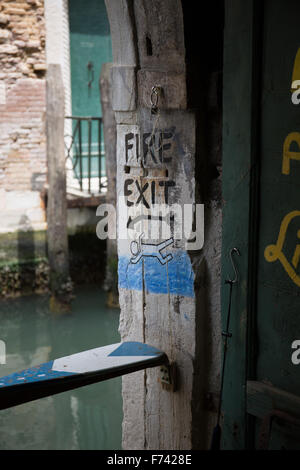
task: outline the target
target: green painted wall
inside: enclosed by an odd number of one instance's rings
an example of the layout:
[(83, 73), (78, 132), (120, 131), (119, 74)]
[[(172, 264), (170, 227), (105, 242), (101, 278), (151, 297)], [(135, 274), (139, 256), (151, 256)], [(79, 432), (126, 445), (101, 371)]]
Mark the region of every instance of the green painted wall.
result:
[[(72, 112), (73, 116), (102, 116), (101, 111), (99, 89), (99, 77), (102, 64), (108, 62), (112, 62), (112, 53), (110, 32), (106, 9), (104, 0), (69, 0), (70, 45), (71, 65)], [(94, 78), (89, 88), (87, 83), (92, 79), (92, 75), (87, 66), (90, 61), (93, 65), (94, 73)]]
[[(99, 80), (102, 64), (112, 61), (112, 49), (109, 24), (104, 0), (69, 0), (70, 49), (71, 63), (71, 82), (72, 104), (72, 115), (83, 117), (91, 116), (98, 117), (102, 116), (99, 88)], [(93, 156), (91, 162), (91, 175), (97, 177), (99, 173), (98, 166), (98, 121), (91, 121), (91, 140), (92, 144), (91, 149)], [(82, 123), (82, 150), (85, 157), (83, 160), (83, 175), (88, 176), (88, 123), (86, 121)], [(103, 159), (101, 165), (102, 169), (101, 173), (103, 177), (105, 173), (105, 165)], [(102, 136), (101, 150), (101, 154), (104, 155), (104, 145)], [(76, 169), (79, 175), (79, 168), (77, 164)], [(73, 122), (73, 129), (74, 131), (75, 122)], [(91, 68), (87, 67), (90, 63)]]
[[(299, 244), (300, 220), (300, 134), (294, 134), (294, 142), (287, 144), (291, 133), (300, 132), (299, 121), (300, 105), (294, 105), (291, 100), (291, 88), (295, 58), (300, 45), (298, 20), (300, 12), (300, 4), (295, 0), (267, 0), (260, 2), (249, 0), (242, 2), (226, 0), (226, 13), (224, 59), (223, 182), (224, 213), (223, 218), (223, 280), (233, 274), (228, 255), (229, 248), (235, 246), (241, 250), (241, 257), (236, 259), (240, 276), (239, 283), (233, 287), (231, 334), (229, 342), (223, 405), (224, 420), (223, 429), (223, 449), (242, 449), (248, 447), (258, 447), (258, 435), (262, 420), (250, 418), (247, 412), (246, 382), (250, 379), (266, 383), (300, 397), (300, 368), (291, 362), (292, 342), (300, 337), (300, 248)], [(283, 431), (273, 430), (269, 448), (299, 448), (294, 439)], [(226, 321), (229, 287), (224, 285), (222, 295), (222, 318)], [(290, 162), (290, 171), (283, 170), (283, 160)], [(284, 221), (288, 224), (285, 232)]]
[[(299, 119), (300, 107), (291, 102), (291, 86), (295, 58), (300, 44), (299, 24), (300, 4), (295, 0), (284, 2), (277, 0), (266, 0), (264, 9), (262, 91), (261, 128), (260, 218), (258, 257), (257, 325), (259, 351), (257, 357), (256, 379), (260, 381), (266, 381), (279, 388), (300, 396), (300, 368), (291, 362), (291, 343), (300, 337), (300, 260), (293, 260), (295, 253), (299, 249), (300, 211), (300, 161), (291, 160), (289, 174), (284, 174), (282, 170), (284, 155), (283, 148), (285, 140), (291, 133), (300, 131)], [(278, 436), (273, 444), (276, 448), (281, 446), (294, 448), (295, 443), (284, 437)], [(297, 142), (293, 142), (289, 149), (300, 153), (300, 133)], [(277, 249), (279, 259), (271, 261), (272, 255)], [(281, 228), (282, 248), (277, 242)], [(285, 234), (283, 225), (284, 219), (288, 225)], [(288, 224), (288, 215), (292, 218)]]
[(251, 180), (255, 167), (253, 129), (253, 96), (254, 92), (251, 80), (254, 70), (252, 55), (254, 37), (253, 24), (254, 13), (252, 0), (243, 1), (227, 0), (225, 4), (224, 66), (223, 81), (223, 177), (222, 186), (223, 202), (222, 267), (222, 325), (225, 330), (229, 298), (229, 285), (225, 285), (225, 280), (234, 276), (228, 253), (234, 247), (239, 249), (241, 256), (235, 258), (239, 276), (239, 283), (233, 286), (230, 331), (232, 335), (228, 342), (222, 411), (224, 416), (222, 439), (222, 449), (243, 449), (246, 445), (246, 392), (245, 388), (247, 373), (247, 327), (250, 320), (249, 302), (250, 290), (250, 278), (248, 270), (251, 195)]

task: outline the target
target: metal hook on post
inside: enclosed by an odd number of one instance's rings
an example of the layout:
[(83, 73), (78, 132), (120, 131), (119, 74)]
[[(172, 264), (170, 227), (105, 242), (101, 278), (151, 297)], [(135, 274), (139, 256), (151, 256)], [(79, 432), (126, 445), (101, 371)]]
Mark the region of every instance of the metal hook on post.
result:
[(158, 112), (158, 105), (159, 97), (162, 93), (162, 88), (160, 85), (156, 85), (151, 88), (150, 100), (151, 104), (151, 114), (152, 114), (156, 115)]
[[(234, 272), (235, 276), (234, 279), (227, 279), (225, 280), (225, 284), (229, 284), (230, 286), (229, 302), (228, 311), (227, 321), (226, 326), (226, 330), (222, 332), (222, 336), (226, 337), (231, 337), (232, 335), (229, 331), (230, 314), (231, 308), (232, 288), (233, 284), (237, 283), (238, 281), (238, 273), (233, 257), (233, 253), (235, 253), (239, 256), (240, 256), (240, 252), (239, 252), (238, 248), (235, 247), (230, 250), (229, 255), (230, 259)], [(226, 344), (227, 346), (227, 341)]]
[(229, 255), (233, 269), (235, 274), (235, 278), (233, 280), (229, 279), (225, 280), (225, 283), (232, 284), (236, 283), (238, 280), (238, 274), (237, 269), (235, 263), (233, 259), (233, 253), (235, 253), (239, 256), (240, 256), (240, 252), (239, 252), (238, 248), (235, 247), (230, 250)]

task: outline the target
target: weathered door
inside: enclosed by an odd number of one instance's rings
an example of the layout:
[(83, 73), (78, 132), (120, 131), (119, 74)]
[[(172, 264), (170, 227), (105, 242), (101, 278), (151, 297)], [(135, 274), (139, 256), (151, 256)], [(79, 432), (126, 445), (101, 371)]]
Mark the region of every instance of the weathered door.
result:
[[(70, 47), (71, 67), (72, 115), (82, 117), (98, 117), (102, 116), (99, 91), (99, 80), (102, 63), (112, 62), (112, 52), (110, 30), (104, 0), (69, 0)], [(91, 151), (94, 156), (91, 163), (92, 169), (92, 176), (98, 176), (98, 120), (90, 121), (90, 131), (86, 122), (82, 122), (82, 148), (83, 154), (86, 158), (83, 159), (83, 171), (86, 175), (87, 169), (89, 132), (91, 140)], [(101, 153), (104, 154), (103, 139)], [(74, 121), (72, 126), (76, 126), (76, 121)]]
[[(300, 106), (297, 102), (296, 81), (300, 79), (297, 53), (300, 47), (299, 21), (300, 3), (295, 0), (266, 0), (262, 2), (246, 1), (241, 9), (236, 2), (229, 0), (226, 6), (227, 12), (225, 38), (224, 83), (224, 211), (223, 278), (231, 276), (232, 270), (228, 257), (228, 250), (235, 246), (240, 249), (241, 256), (235, 258), (240, 276), (238, 284), (233, 287), (231, 332), (225, 380), (224, 402), (223, 448), (243, 448), (247, 447), (278, 449), (300, 448), (300, 365), (294, 364), (292, 358), (294, 341), (300, 339)], [(228, 286), (223, 287), (223, 321), (227, 316)]]

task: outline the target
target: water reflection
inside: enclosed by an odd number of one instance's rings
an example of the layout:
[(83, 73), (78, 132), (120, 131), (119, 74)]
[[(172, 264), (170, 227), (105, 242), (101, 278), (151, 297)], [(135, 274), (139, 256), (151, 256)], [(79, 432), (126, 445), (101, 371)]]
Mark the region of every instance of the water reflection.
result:
[[(0, 411), (0, 449), (121, 449), (121, 439), (122, 405), (121, 398), (121, 379), (117, 378), (28, 403), (6, 410)], [(6, 365), (0, 365), (0, 377), (10, 373), (70, 354), (119, 341), (118, 327), (119, 311), (115, 309), (106, 309), (104, 294), (96, 288), (80, 288), (73, 305), (72, 314), (65, 316), (54, 316), (49, 312), (47, 296), (31, 296), (0, 302), (0, 338), (6, 342)]]

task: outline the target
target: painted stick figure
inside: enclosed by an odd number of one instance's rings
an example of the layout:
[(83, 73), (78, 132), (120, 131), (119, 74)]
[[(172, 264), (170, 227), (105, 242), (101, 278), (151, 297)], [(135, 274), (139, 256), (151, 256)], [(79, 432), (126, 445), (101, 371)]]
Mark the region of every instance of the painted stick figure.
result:
[(157, 258), (159, 262), (163, 265), (172, 260), (174, 256), (170, 253), (165, 256), (160, 252), (165, 248), (170, 245), (172, 245), (174, 241), (172, 237), (169, 239), (157, 244), (143, 243), (141, 239), (145, 235), (142, 233), (139, 237), (139, 241), (132, 241), (130, 247), (131, 252), (133, 256), (130, 261), (133, 264), (137, 264), (141, 258), (146, 257), (150, 257)]

